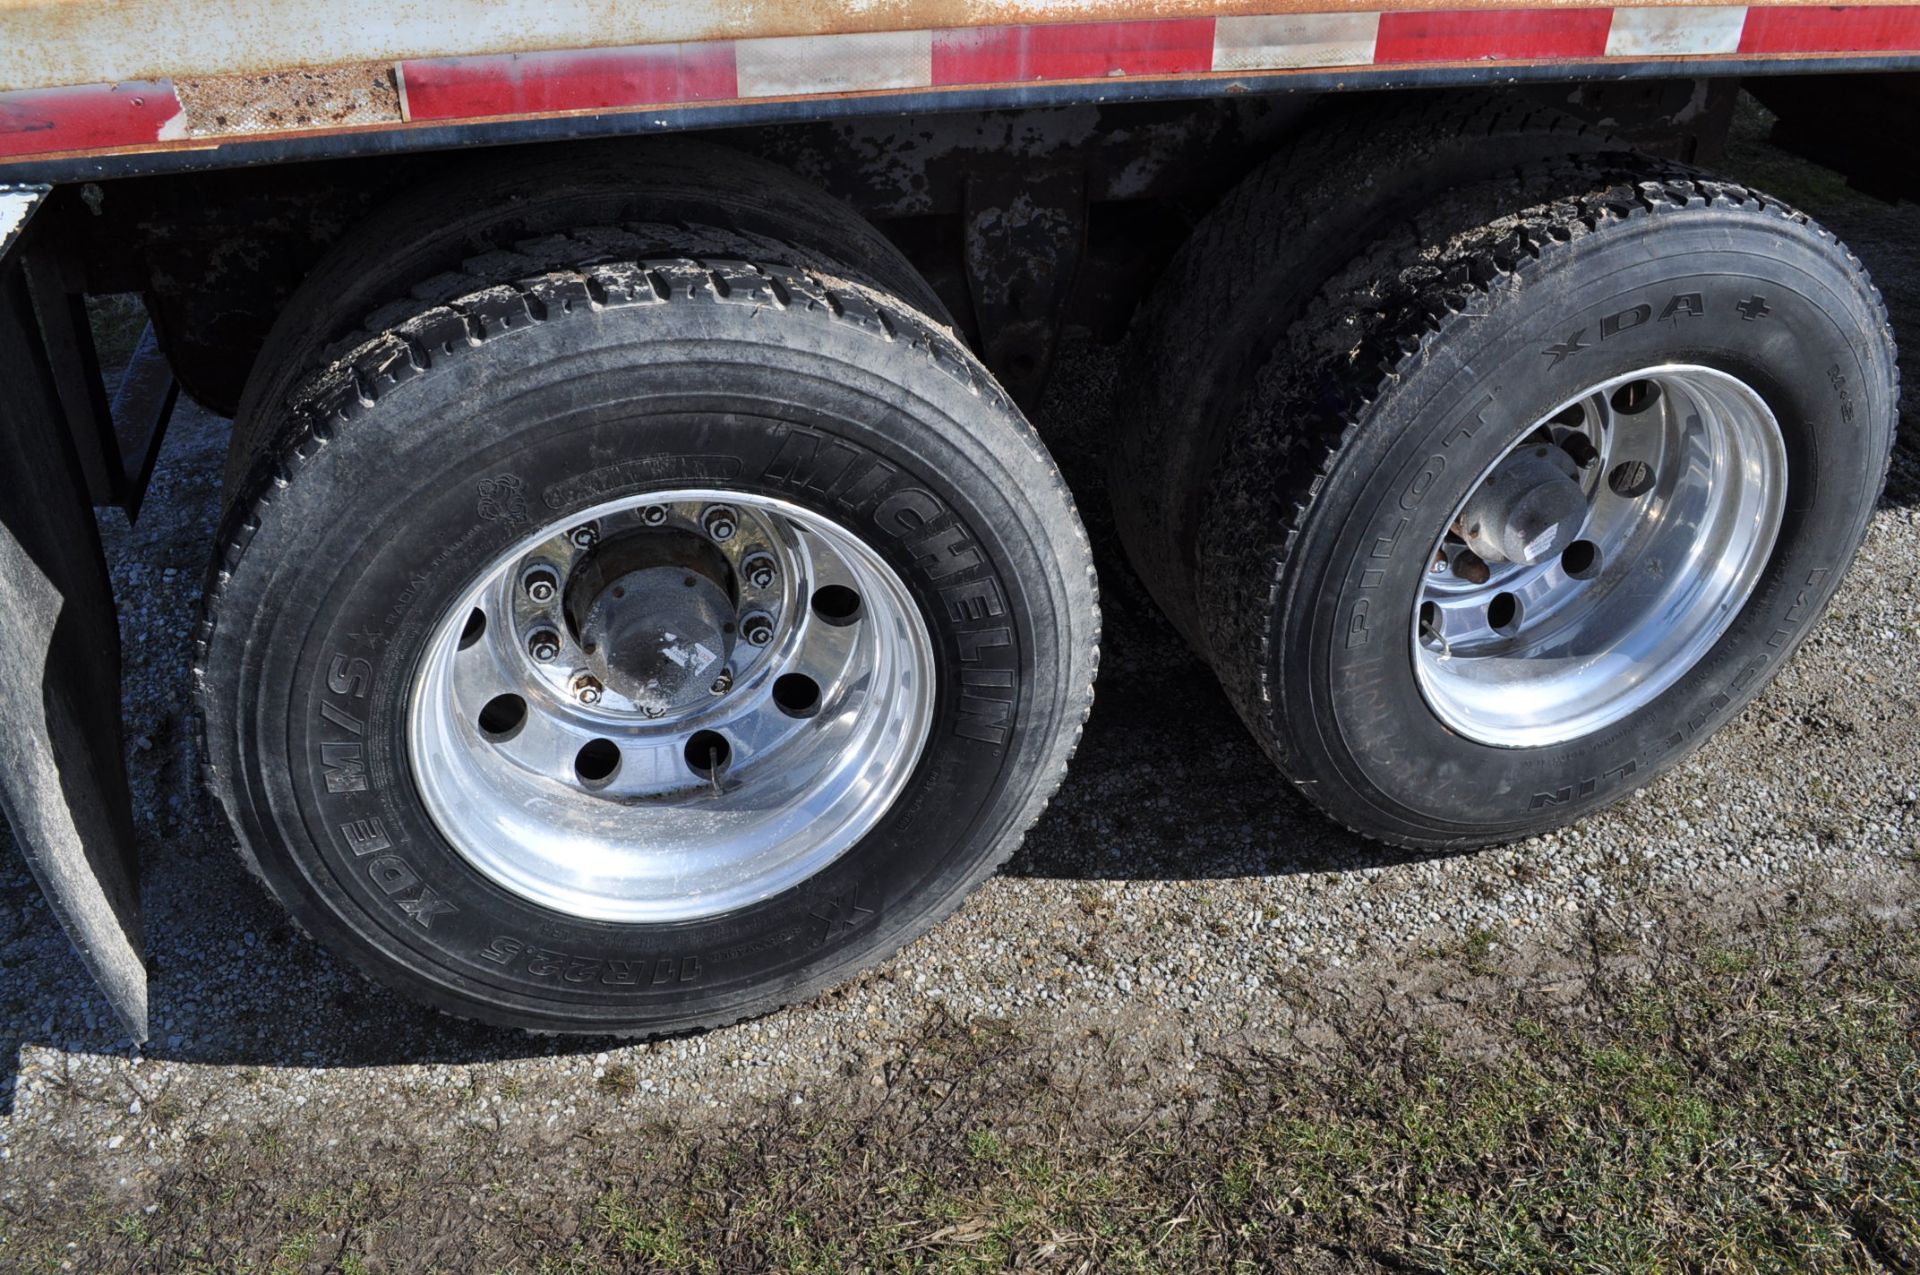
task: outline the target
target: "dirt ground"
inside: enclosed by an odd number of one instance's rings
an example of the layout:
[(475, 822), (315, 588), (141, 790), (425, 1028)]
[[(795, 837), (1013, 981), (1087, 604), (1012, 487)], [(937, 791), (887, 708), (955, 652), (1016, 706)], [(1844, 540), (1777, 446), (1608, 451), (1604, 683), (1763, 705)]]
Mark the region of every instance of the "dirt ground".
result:
[[(1407, 857), (1331, 827), (1277, 783), (1202, 666), (1153, 610), (1115, 544), (1099, 470), (1117, 355), (1081, 343), (1070, 351), (1037, 422), (1061, 461), (1094, 538), (1108, 625), (1096, 707), (1064, 789), (1009, 867), (939, 931), (848, 986), (767, 1018), (698, 1037), (641, 1044), (533, 1038), (449, 1021), (369, 985), (291, 928), (235, 862), (227, 829), (197, 788), (185, 668), (227, 423), (192, 409), (174, 423), (141, 521), (106, 527), (127, 655), (126, 697), (152, 963), (153, 1038), (140, 1048), (122, 1038), (16, 855), (0, 865), (0, 1270), (377, 1271), (603, 1270), (1808, 1269), (1920, 1272), (1920, 938), (1920, 430), (1910, 387), (1891, 481), (1858, 564), (1819, 630), (1771, 689), (1696, 758), (1619, 807), (1566, 832), (1472, 855)], [(1880, 204), (1763, 143), (1764, 119), (1749, 113), (1721, 170), (1810, 210), (1859, 252), (1886, 295), (1898, 332), (1920, 335), (1920, 208)]]

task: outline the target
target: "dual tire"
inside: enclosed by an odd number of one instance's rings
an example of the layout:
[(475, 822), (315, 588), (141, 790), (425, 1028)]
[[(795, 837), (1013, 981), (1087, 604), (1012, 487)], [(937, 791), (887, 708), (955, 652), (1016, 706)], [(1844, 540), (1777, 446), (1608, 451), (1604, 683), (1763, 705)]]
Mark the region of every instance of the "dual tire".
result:
[[(809, 995), (880, 959), (942, 918), (1011, 851), (1059, 782), (1089, 703), (1097, 643), (1094, 583), (1086, 541), (1064, 486), (1023, 418), (948, 329), (895, 295), (808, 262), (790, 245), (761, 260), (709, 260), (696, 240), (674, 257), (606, 261), (490, 280), (462, 295), (416, 307), (305, 378), (273, 420), (252, 422), (260, 451), (228, 517), (196, 661), (211, 780), (253, 866), (303, 927), (383, 982), (454, 1014), (539, 1030), (660, 1034), (731, 1022)], [(582, 579), (648, 580), (666, 571), (719, 611), (699, 641), (668, 633), (655, 654), (702, 661), (692, 688), (593, 662), (595, 618), (581, 619), (571, 560), (540, 548), (554, 581), (515, 577), (509, 600), (476, 604), (476, 582), (586, 522), (611, 530), (619, 510), (638, 511), (616, 567), (579, 568)], [(891, 797), (813, 859), (743, 856), (722, 890), (700, 871), (701, 845), (661, 852), (649, 829), (705, 827), (707, 861), (723, 860), (739, 826), (785, 800), (838, 719), (899, 698), (912, 669), (926, 711), (897, 732), (872, 732), (852, 767), (877, 756)], [(443, 743), (497, 758), (499, 784), (470, 784), (454, 800), (486, 817), (455, 820), (427, 798), (446, 761), (420, 745), (420, 716), (436, 712), (424, 676), (451, 621), (456, 651), (488, 628), (516, 632), (494, 661), (462, 666), (479, 687)], [(729, 547), (753, 534), (787, 551), (787, 573), (848, 571), (867, 597), (828, 610), (813, 579), (784, 594)], [(844, 687), (814, 667), (816, 703), (779, 702), (779, 660), (804, 658), (807, 641), (827, 642)], [(587, 749), (546, 770), (527, 740), (582, 725), (617, 751), (589, 773)], [(859, 626), (879, 626), (884, 618), (928, 658), (857, 666)], [(601, 669), (608, 683), (591, 706), (544, 681), (559, 659)], [(650, 620), (644, 606), (613, 622), (638, 633)], [(513, 663), (533, 622), (539, 658)], [(602, 580), (597, 598), (611, 607), (625, 587)], [(738, 530), (700, 512), (724, 505)]]
[[(1221, 436), (1181, 565), (1192, 582), (1188, 627), (1249, 729), (1302, 795), (1363, 836), (1412, 847), (1465, 847), (1542, 833), (1622, 798), (1685, 757), (1764, 688), (1818, 618), (1860, 543), (1886, 472), (1898, 393), (1892, 335), (1880, 298), (1857, 261), (1817, 223), (1770, 198), (1675, 164), (1606, 152), (1524, 163), (1502, 176), (1440, 188), (1321, 277), (1234, 406), (1208, 423)], [(1181, 263), (1187, 272), (1228, 271), (1245, 242), (1202, 233), (1208, 259)], [(1562, 537), (1536, 562), (1523, 547), (1499, 552), (1488, 508), (1543, 545)], [(1179, 527), (1136, 513), (1129, 543), (1179, 544)], [(1115, 487), (1150, 481), (1125, 461), (1139, 448), (1120, 448)], [(1499, 500), (1500, 482), (1534, 484)]]
[[(728, 1023), (806, 997), (876, 962), (940, 921), (1010, 853), (1060, 781), (1090, 701), (1099, 627), (1091, 558), (1070, 498), (1027, 422), (942, 320), (938, 302), (898, 254), (788, 178), (756, 170), (757, 194), (699, 217), (701, 154), (676, 150), (657, 217), (612, 179), (583, 196), (617, 225), (571, 229), (551, 181), (473, 177), (512, 211), (380, 248), (429, 213), (417, 196), (338, 251), (275, 333), (236, 430), (230, 504), (195, 660), (210, 779), (252, 867), (304, 927), (381, 981), (454, 1014), (539, 1030), (660, 1034)], [(1412, 847), (1463, 847), (1547, 830), (1624, 796), (1682, 758), (1760, 691), (1815, 621), (1863, 535), (1888, 459), (1897, 386), (1890, 327), (1865, 272), (1828, 233), (1778, 202), (1691, 170), (1616, 152), (1564, 121), (1489, 101), (1441, 127), (1372, 118), (1361, 137), (1400, 136), (1403, 162), (1372, 183), (1381, 143), (1257, 173), (1196, 235), (1171, 272), (1191, 304), (1156, 303), (1142, 320), (1148, 374), (1218, 335), (1191, 403), (1167, 380), (1136, 387), (1112, 476), (1123, 537), (1147, 580), (1286, 778), (1335, 819), (1367, 836)], [(1376, 184), (1337, 228), (1301, 213)], [(1307, 172), (1300, 200), (1270, 197)], [(879, 794), (843, 819), (844, 797)]]

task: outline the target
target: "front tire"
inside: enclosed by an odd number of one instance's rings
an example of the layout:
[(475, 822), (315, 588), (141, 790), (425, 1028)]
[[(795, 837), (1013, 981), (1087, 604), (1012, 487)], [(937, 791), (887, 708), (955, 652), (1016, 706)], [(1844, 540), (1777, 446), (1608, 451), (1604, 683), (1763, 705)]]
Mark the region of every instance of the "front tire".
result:
[[(1772, 199), (1676, 165), (1619, 155), (1522, 168), (1514, 178), (1454, 190), (1338, 273), (1292, 333), (1228, 454), (1205, 515), (1199, 587), (1211, 660), (1244, 721), (1300, 791), (1351, 829), (1409, 847), (1460, 847), (1514, 839), (1568, 823), (1637, 789), (1693, 750), (1765, 687), (1817, 619), (1863, 538), (1889, 459), (1897, 394), (1894, 342), (1880, 298), (1855, 258), (1815, 223)], [(1616, 458), (1605, 454), (1610, 431), (1627, 445)]]
[[(1060, 780), (1090, 699), (1098, 629), (1090, 556), (1065, 488), (1020, 414), (948, 332), (888, 295), (797, 267), (665, 259), (598, 264), (508, 281), (404, 319), (311, 381), (271, 466), (262, 465), (229, 519), (196, 665), (213, 787), (264, 880), (305, 928), (378, 979), (454, 1014), (534, 1029), (657, 1034), (729, 1023), (807, 996), (879, 960), (933, 925), (1009, 854)], [(782, 699), (776, 683), (813, 631), (841, 644), (800, 668), (813, 693)], [(627, 658), (645, 625), (678, 607), (651, 666)], [(900, 634), (890, 658), (858, 663), (858, 632)], [(429, 755), (438, 747), (479, 750), (488, 766), (451, 771)], [(621, 613), (619, 599), (665, 572), (676, 589)], [(808, 570), (864, 600), (820, 603)], [(780, 750), (815, 733), (841, 751)], [(714, 832), (706, 855), (686, 835), (703, 818)], [(842, 819), (833, 793), (873, 797)], [(446, 664), (463, 648), (492, 662)]]

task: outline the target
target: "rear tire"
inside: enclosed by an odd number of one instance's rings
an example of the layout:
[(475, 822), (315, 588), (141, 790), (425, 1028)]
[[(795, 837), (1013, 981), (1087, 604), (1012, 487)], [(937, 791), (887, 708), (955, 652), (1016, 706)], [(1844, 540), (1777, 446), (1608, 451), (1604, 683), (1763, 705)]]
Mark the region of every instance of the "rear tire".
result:
[(1285, 345), (1286, 333), (1324, 281), (1394, 223), (1449, 189), (1541, 158), (1597, 151), (1606, 145), (1606, 133), (1535, 101), (1495, 91), (1441, 96), (1391, 94), (1357, 106), (1343, 99), (1304, 126), (1297, 137), (1248, 176), (1197, 226), (1136, 318), (1122, 417), (1108, 487), (1127, 557), (1162, 610), (1197, 650), (1203, 641), (1194, 586), (1199, 523), (1217, 462), (1263, 369)]
[[(1090, 554), (1069, 497), (1025, 420), (947, 330), (894, 298), (825, 274), (781, 265), (678, 259), (588, 265), (509, 280), (406, 317), (305, 382), (281, 438), (230, 513), (195, 664), (212, 786), (258, 872), (306, 930), (379, 980), (453, 1014), (539, 1030), (657, 1034), (725, 1024), (808, 996), (883, 958), (939, 921), (1012, 850), (1060, 780), (1090, 700), (1098, 629)], [(826, 678), (798, 698), (773, 683), (772, 649), (745, 594), (778, 597), (753, 566), (727, 565), (721, 522), (700, 511), (730, 494), (773, 534), (844, 536), (839, 558), (899, 587), (901, 631), (924, 629), (933, 670), (925, 729), (882, 739), (894, 795), (850, 844), (793, 860), (744, 896), (717, 879), (709, 908), (659, 874), (644, 837), (596, 841), (596, 828), (643, 830), (687, 810), (748, 819), (800, 805), (741, 797), (725, 742), (733, 691), (772, 694), (790, 736), (829, 730), (837, 714), (813, 712)], [(476, 583), (530, 542), (552, 546), (558, 579), (524, 581), (570, 660), (591, 649), (573, 583), (612, 577), (568, 548), (570, 529), (618, 507), (641, 516), (620, 534), (710, 575), (698, 592), (727, 611), (742, 684), (729, 690), (707, 664), (683, 699), (641, 712), (655, 680), (567, 703), (568, 677), (543, 683), (548, 638), (515, 633), (500, 653), (531, 652), (512, 691), (452, 728), (460, 747), (508, 749), (536, 711), (596, 724), (611, 739), (581, 750), (562, 777), (521, 772), (510, 784), (469, 783), (453, 800), (496, 804), (503, 822), (492, 846), (423, 795), (437, 772), (410, 730), (432, 690), (423, 677), (437, 649), (525, 619), (512, 605), (462, 629)], [(513, 828), (558, 809), (599, 811), (584, 822), (549, 821), (579, 857), (527, 855)], [(645, 794), (615, 789), (661, 755), (624, 742), (682, 721), (687, 735)], [(865, 608), (835, 597), (811, 603), (829, 634), (876, 622), (877, 582)], [(567, 890), (616, 873), (637, 865), (624, 896), (596, 903)], [(882, 709), (903, 686), (890, 674), (863, 689)], [(758, 736), (733, 735), (733, 764), (748, 772)], [(679, 508), (658, 540), (646, 507)]]
[[(1212, 662), (1240, 715), (1299, 791), (1346, 826), (1409, 847), (1459, 847), (1517, 838), (1568, 823), (1633, 791), (1688, 754), (1754, 697), (1779, 670), (1832, 595), (1863, 536), (1887, 470), (1898, 394), (1893, 338), (1880, 298), (1855, 257), (1810, 219), (1769, 198), (1679, 166), (1624, 155), (1546, 165), (1447, 195), (1330, 280), (1259, 387), (1245, 425), (1232, 442), (1203, 520), (1199, 588)], [(1504, 570), (1521, 584), (1445, 644), (1434, 641), (1424, 607), (1438, 578), (1458, 597)], [(1521, 439), (1560, 466), (1518, 477), (1542, 502), (1488, 527), (1473, 510)], [(1577, 413), (1623, 441), (1652, 439), (1648, 473), (1579, 468), (1588, 448), (1558, 441)], [(1600, 525), (1626, 527), (1614, 563), (1570, 543)], [(1570, 484), (1583, 501), (1564, 526), (1534, 517)], [(1461, 560), (1454, 541), (1463, 535), (1497, 560)], [(1464, 696), (1435, 692), (1438, 667), (1469, 690)], [(1661, 540), (1661, 526), (1699, 528), (1692, 538)], [(1614, 406), (1590, 415), (1578, 405), (1604, 393)], [(1538, 627), (1514, 598), (1539, 596)], [(1664, 380), (1665, 398), (1629, 388)]]
[(868, 285), (949, 327), (952, 321), (932, 288), (891, 242), (853, 209), (773, 163), (716, 146), (679, 138), (585, 144), (468, 161), (398, 195), (349, 230), (303, 280), (267, 336), (238, 407), (227, 472), (229, 494), (267, 447), (304, 377), (429, 305), (445, 303), (495, 282), (588, 262), (673, 254), (692, 236), (704, 254), (814, 267)]

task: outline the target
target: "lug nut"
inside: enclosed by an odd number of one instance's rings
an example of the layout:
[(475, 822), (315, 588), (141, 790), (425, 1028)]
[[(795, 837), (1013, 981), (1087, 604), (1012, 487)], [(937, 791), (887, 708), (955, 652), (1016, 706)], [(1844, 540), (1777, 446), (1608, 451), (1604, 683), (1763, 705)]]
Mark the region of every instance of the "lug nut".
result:
[(741, 633), (749, 643), (756, 646), (763, 646), (772, 640), (774, 630), (771, 618), (764, 613), (757, 612), (747, 616), (741, 623)]
[(743, 565), (743, 571), (748, 581), (754, 588), (764, 590), (772, 585), (776, 577), (776, 565), (771, 555), (764, 553), (755, 553), (747, 558)]
[(1599, 452), (1591, 441), (1583, 434), (1574, 433), (1569, 435), (1561, 445), (1563, 450), (1583, 469), (1591, 467), (1600, 460)]
[(710, 685), (710, 692), (715, 695), (724, 695), (732, 688), (733, 680), (729, 671), (722, 671)]
[(583, 674), (574, 679), (572, 686), (573, 693), (580, 703), (591, 706), (599, 703), (602, 697), (602, 685), (593, 675)]
[(737, 516), (732, 508), (725, 506), (715, 506), (708, 509), (704, 516), (703, 525), (710, 538), (717, 542), (724, 542), (731, 539), (737, 531)]
[(574, 547), (582, 551), (592, 549), (598, 540), (598, 532), (597, 525), (593, 523), (587, 523), (573, 529), (568, 533), (568, 538)]
[(558, 634), (551, 629), (539, 629), (530, 635), (528, 649), (531, 656), (537, 661), (543, 663), (550, 662), (558, 656), (560, 648)]
[(543, 604), (550, 602), (556, 596), (558, 581), (556, 575), (549, 569), (542, 567), (530, 571), (524, 578), (524, 588), (529, 598), (536, 603)]
[(643, 523), (649, 526), (658, 526), (664, 524), (668, 517), (668, 511), (664, 506), (654, 505), (643, 508), (640, 515)]

